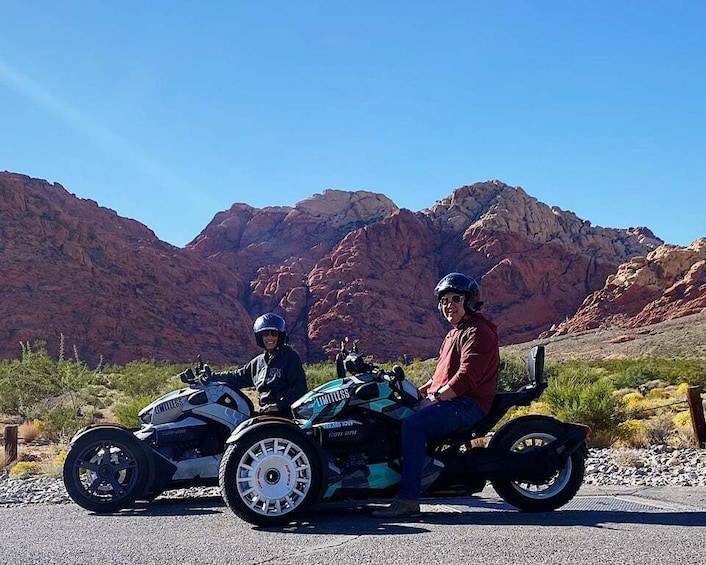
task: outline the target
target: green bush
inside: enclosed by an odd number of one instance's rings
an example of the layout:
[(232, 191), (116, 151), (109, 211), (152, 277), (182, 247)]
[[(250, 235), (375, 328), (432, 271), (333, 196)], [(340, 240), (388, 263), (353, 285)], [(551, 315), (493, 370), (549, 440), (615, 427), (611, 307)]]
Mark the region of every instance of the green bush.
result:
[(497, 390), (502, 391), (513, 391), (521, 386), (530, 382), (529, 372), (527, 368), (526, 362), (515, 358), (502, 356), (500, 362), (498, 383)]
[(581, 361), (572, 361), (563, 363), (563, 367), (586, 367), (603, 371), (604, 375), (609, 377), (615, 388), (639, 388), (643, 387), (652, 381), (663, 381), (664, 383), (677, 385), (683, 382), (687, 382), (695, 386), (706, 386), (706, 360), (702, 359), (670, 358), (647, 358), (643, 359), (628, 359)]
[(10, 414), (16, 414), (25, 419), (31, 419), (34, 415), (32, 411), (36, 404), (62, 392), (56, 372), (56, 363), (48, 356), (43, 342), (38, 342), (34, 348), (23, 344), (21, 360), (4, 361), (0, 369), (0, 412)]
[(72, 405), (67, 403), (61, 403), (46, 411), (42, 416), (43, 424), (43, 434), (55, 441), (67, 441), (80, 429), (93, 422), (94, 418), (92, 413), (83, 413), (88, 411), (85, 407), (77, 409)]
[(111, 367), (105, 371), (104, 379), (107, 386), (122, 392), (128, 396), (134, 397), (139, 396), (147, 396), (156, 397), (181, 385), (174, 377), (183, 370), (184, 366), (176, 366), (165, 363), (148, 362), (143, 360), (130, 362), (123, 367)]
[(622, 398), (615, 394), (612, 382), (602, 375), (602, 371), (585, 367), (583, 368), (562, 368), (556, 376), (549, 380), (549, 384), (542, 398), (556, 417), (562, 420), (579, 422), (590, 426), (593, 431), (588, 442), (594, 446), (609, 446), (620, 436), (618, 425), (627, 418)]
[(336, 371), (336, 367), (334, 362), (319, 362), (321, 363), (309, 364), (305, 364), (304, 369), (307, 379), (307, 385), (309, 390), (310, 390), (324, 383), (328, 382), (337, 378)]
[[(94, 371), (80, 361), (74, 347), (74, 359), (65, 359), (62, 352), (56, 361), (47, 354), (44, 342), (30, 344), (22, 343), (22, 357), (18, 360), (0, 360), (0, 412), (26, 420), (40, 418), (45, 421), (47, 435), (54, 438), (65, 438), (84, 425), (102, 417), (96, 410), (112, 411), (117, 421), (128, 426), (138, 426), (137, 412), (163, 393), (184, 386), (175, 376), (186, 367), (144, 360)], [(545, 373), (549, 385), (541, 399), (541, 413), (549, 413), (563, 420), (583, 422), (593, 428), (591, 445), (608, 444), (620, 436), (619, 424), (627, 419), (625, 402), (614, 393), (614, 389), (641, 390), (641, 397), (668, 396), (667, 391), (651, 391), (657, 386), (687, 384), (706, 388), (706, 359), (652, 359), (546, 362)], [(530, 381), (525, 360), (502, 355), (498, 390), (514, 390)], [(333, 361), (304, 365), (309, 389), (336, 378), (336, 367)], [(436, 359), (416, 360), (403, 366), (407, 378), (418, 387), (429, 380), (436, 366)], [(660, 441), (673, 432), (674, 423), (665, 419), (663, 424), (654, 423), (650, 429), (650, 442)], [(389, 371), (394, 364), (369, 360)], [(528, 411), (539, 410), (539, 404), (535, 403)]]
[(114, 407), (113, 411), (116, 421), (121, 424), (128, 427), (139, 427), (139, 422), (138, 415), (139, 411), (153, 401), (155, 397), (148, 395), (140, 395), (142, 396), (133, 397), (119, 403)]

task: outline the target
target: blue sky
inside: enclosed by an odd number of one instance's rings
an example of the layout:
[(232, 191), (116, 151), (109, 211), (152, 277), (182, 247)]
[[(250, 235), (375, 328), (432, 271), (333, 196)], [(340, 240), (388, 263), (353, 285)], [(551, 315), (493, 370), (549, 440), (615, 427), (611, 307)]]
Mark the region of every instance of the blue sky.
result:
[(147, 1), (5, 0), (0, 4), (0, 168), (60, 183), (70, 192), (148, 225), (162, 239), (180, 247), (198, 235), (216, 213), (242, 201), (256, 207), (293, 204), (329, 188), (383, 192), (401, 207), (416, 211), (429, 207), (462, 185), (496, 178), (521, 188), (536, 198), (605, 227), (647, 226), (666, 242), (684, 246), (706, 235), (706, 2), (698, 1), (405, 1)]

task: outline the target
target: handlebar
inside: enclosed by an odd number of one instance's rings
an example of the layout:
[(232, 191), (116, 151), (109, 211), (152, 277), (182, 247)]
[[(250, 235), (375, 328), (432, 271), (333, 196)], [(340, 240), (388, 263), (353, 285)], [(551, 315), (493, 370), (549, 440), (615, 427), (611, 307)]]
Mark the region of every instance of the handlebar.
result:
[(186, 370), (179, 374), (181, 381), (187, 384), (192, 384), (196, 383), (207, 384), (212, 379), (212, 372), (210, 366), (204, 363), (200, 355), (197, 356), (196, 372), (191, 368), (187, 368)]

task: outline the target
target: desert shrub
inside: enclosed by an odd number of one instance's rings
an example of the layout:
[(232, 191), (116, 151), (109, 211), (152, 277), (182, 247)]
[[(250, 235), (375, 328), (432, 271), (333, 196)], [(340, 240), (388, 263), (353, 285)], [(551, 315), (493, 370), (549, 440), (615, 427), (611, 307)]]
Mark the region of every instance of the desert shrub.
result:
[(336, 373), (336, 368), (334, 362), (328, 361), (330, 362), (322, 362), (304, 365), (304, 369), (307, 379), (307, 385), (309, 390), (337, 378)]
[(671, 393), (664, 388), (658, 387), (649, 390), (646, 394), (646, 398), (651, 399), (667, 399), (671, 398)]
[(65, 440), (71, 437), (80, 429), (93, 422), (93, 413), (81, 406), (75, 407), (71, 404), (67, 403), (60, 403), (50, 408), (47, 408), (42, 416), (43, 423), (43, 434), (49, 439), (56, 441)]
[(154, 398), (183, 384), (174, 377), (184, 368), (164, 363), (149, 362), (144, 360), (131, 362), (123, 367), (111, 367), (105, 371), (104, 380), (106, 386), (119, 391), (130, 397), (150, 396)]
[(615, 387), (620, 388), (624, 387), (637, 388), (646, 385), (652, 381), (663, 381), (664, 383), (677, 385), (685, 381), (700, 386), (706, 385), (706, 360), (700, 359), (672, 358), (647, 358), (643, 359), (590, 361), (591, 366), (599, 366), (604, 368), (610, 373)]
[(691, 385), (690, 384), (686, 382), (681, 382), (683, 383), (679, 384), (676, 390), (676, 394), (679, 396), (684, 396), (688, 393), (687, 392)]
[(68, 452), (66, 448), (59, 448), (56, 454), (48, 461), (43, 462), (42, 467), (42, 473), (50, 477), (57, 478), (61, 478), (65, 460)]
[(618, 449), (610, 455), (610, 459), (617, 465), (624, 467), (631, 467), (635, 468), (640, 467), (643, 465), (642, 457), (632, 449)]
[(33, 346), (22, 344), (22, 359), (3, 363), (0, 372), (0, 413), (17, 414), (24, 420), (32, 418), (32, 410), (38, 402), (61, 392), (55, 369), (56, 363), (47, 355), (44, 342), (39, 342)]
[(0, 364), (0, 412), (19, 415), (22, 419), (27, 420), (37, 416), (51, 400), (61, 396), (67, 400), (77, 412), (83, 402), (86, 388), (96, 380), (96, 375), (76, 357), (71, 360), (64, 359), (63, 352), (58, 360), (51, 359), (46, 350), (46, 342), (39, 341), (30, 345), (22, 343), (22, 358)]
[(563, 369), (550, 381), (542, 399), (559, 419), (566, 421), (575, 421), (591, 426), (592, 432), (588, 442), (595, 447), (609, 446), (619, 438), (618, 425), (625, 420), (625, 408), (622, 399), (615, 394), (611, 382), (606, 378), (601, 376), (597, 378), (594, 370), (579, 367), (571, 370)]
[(656, 415), (648, 420), (646, 422), (648, 429), (648, 437), (651, 444), (668, 444), (671, 436), (675, 433), (675, 427), (671, 415), (667, 413), (662, 413)]
[(24, 422), (19, 426), (18, 431), (18, 436), (22, 438), (27, 442), (30, 442), (35, 440), (41, 436), (44, 427), (44, 423), (39, 420), (29, 420)]
[(135, 427), (139, 426), (138, 414), (140, 410), (149, 404), (154, 398), (150, 395), (141, 395), (118, 403), (114, 406), (113, 411), (116, 421), (121, 424), (128, 427)]
[(499, 428), (510, 420), (523, 416), (530, 415), (543, 415), (552, 416), (553, 414), (551, 409), (548, 404), (540, 400), (532, 402), (529, 406), (519, 406), (511, 408), (496, 425), (492, 430), (496, 432)]
[(686, 428), (691, 429), (692, 427), (691, 414), (687, 411), (683, 411), (678, 413), (673, 416), (672, 421), (677, 428)]
[(616, 446), (635, 447), (649, 447), (649, 429), (647, 423), (642, 420), (629, 419), (618, 424), (618, 438), (615, 444)]
[(525, 362), (515, 358), (502, 356), (500, 364), (497, 390), (502, 391), (513, 391), (525, 384), (530, 383), (530, 376)]
[(625, 404), (625, 409), (630, 418), (639, 419), (650, 419), (663, 410), (669, 410), (675, 398), (668, 394), (661, 394), (641, 396), (630, 394), (622, 397)]
[(649, 428), (649, 433), (652, 443), (667, 444), (675, 448), (694, 447), (694, 438), (689, 412), (681, 412), (675, 415), (669, 412), (664, 412), (657, 415), (646, 422)]
[(59, 467), (63, 467), (66, 457), (68, 453), (67, 449), (63, 448), (61, 448), (52, 460), (53, 464)]
[(40, 463), (35, 461), (20, 461), (11, 467), (9, 475), (15, 478), (27, 478), (30, 476), (42, 474), (42, 471)]
[(632, 391), (623, 395), (622, 399), (625, 405), (625, 408), (628, 413), (638, 411), (645, 407), (645, 397), (641, 393), (636, 391)]

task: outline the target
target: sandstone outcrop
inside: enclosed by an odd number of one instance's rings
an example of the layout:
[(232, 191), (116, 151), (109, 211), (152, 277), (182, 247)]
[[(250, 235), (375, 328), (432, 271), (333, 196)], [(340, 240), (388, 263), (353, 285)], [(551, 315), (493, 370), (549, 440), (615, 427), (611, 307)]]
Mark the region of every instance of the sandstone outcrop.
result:
[(135, 359), (172, 360), (190, 363), (201, 351), (209, 361), (222, 363), (242, 360), (253, 351), (249, 316), (239, 301), (245, 284), (233, 272), (204, 260), (197, 255), (162, 242), (145, 225), (122, 217), (90, 200), (80, 199), (68, 193), (62, 186), (16, 174), (0, 173), (0, 317), (0, 357), (18, 357), (21, 342), (45, 341), (55, 354), (63, 333), (67, 348), (77, 347), (81, 359), (94, 365), (100, 362), (122, 364)]
[(608, 277), (605, 286), (587, 297), (575, 314), (545, 335), (560, 335), (600, 327), (620, 327), (633, 328), (698, 313), (706, 309), (706, 238), (702, 238), (685, 247), (663, 244), (645, 256), (637, 256), (619, 266), (616, 272)]
[[(187, 363), (199, 352), (211, 363), (239, 364), (256, 351), (251, 329), (253, 318), (265, 311), (278, 311), (287, 319), (291, 342), (308, 362), (331, 359), (345, 337), (359, 341), (360, 350), (380, 361), (435, 357), (446, 328), (437, 311), (432, 289), (440, 277), (453, 270), (467, 272), (480, 280), (486, 312), (500, 327), (502, 344), (523, 342), (551, 331), (573, 331), (565, 324), (586, 301), (605, 302), (604, 289), (622, 287), (644, 267), (635, 256), (660, 266), (639, 276), (641, 282), (623, 298), (620, 323), (648, 323), (704, 308), (703, 242), (685, 249), (666, 245), (646, 228), (617, 229), (597, 227), (567, 211), (545, 205), (520, 189), (495, 180), (462, 187), (427, 209), (416, 212), (399, 208), (385, 195), (364, 191), (327, 190), (295, 205), (257, 209), (240, 202), (217, 214), (201, 233), (182, 250), (160, 241), (146, 226), (120, 216), (90, 200), (79, 199), (58, 185), (12, 173), (0, 173), (0, 262), (3, 299), (0, 308), (5, 323), (0, 332), (0, 357), (18, 356), (20, 343), (42, 338), (55, 347), (61, 334), (78, 346), (83, 360), (121, 363), (145, 357)], [(672, 268), (662, 258), (669, 254), (680, 257)], [(606, 314), (599, 323), (611, 323), (616, 312)]]

